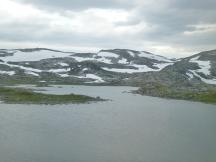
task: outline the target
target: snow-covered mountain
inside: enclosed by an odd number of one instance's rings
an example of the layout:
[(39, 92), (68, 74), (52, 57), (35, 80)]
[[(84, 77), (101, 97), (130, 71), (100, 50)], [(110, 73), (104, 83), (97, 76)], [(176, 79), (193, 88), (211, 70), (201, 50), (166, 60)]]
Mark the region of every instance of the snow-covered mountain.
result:
[(41, 48), (35, 48), (31, 49), (0, 49), (0, 77), (2, 81), (27, 82), (45, 82), (75, 84), (89, 83), (112, 84), (124, 84), (131, 83), (135, 78), (142, 82), (154, 80), (171, 81), (176, 78), (182, 78), (190, 82), (204, 82), (208, 84), (216, 84), (216, 51), (208, 51), (186, 58), (180, 59), (178, 61), (144, 51), (137, 51), (125, 49), (102, 50), (97, 53), (83, 53), (65, 52), (56, 50)]
[(97, 53), (82, 53), (66, 52), (48, 49), (36, 48), (32, 49), (18, 49), (8, 50), (4, 49), (0, 50), (0, 75), (5, 76), (7, 75), (13, 77), (23, 76), (24, 77), (34, 77), (43, 81), (48, 79), (43, 76), (54, 76), (58, 79), (55, 80), (65, 80), (65, 78), (72, 80), (80, 81), (86, 83), (103, 83), (126, 78), (130, 76), (130, 74), (137, 73), (147, 72), (152, 71), (159, 71), (169, 65), (173, 65), (174, 61), (167, 58), (150, 53), (142, 51), (137, 51), (122, 49), (106, 50), (102, 50)]

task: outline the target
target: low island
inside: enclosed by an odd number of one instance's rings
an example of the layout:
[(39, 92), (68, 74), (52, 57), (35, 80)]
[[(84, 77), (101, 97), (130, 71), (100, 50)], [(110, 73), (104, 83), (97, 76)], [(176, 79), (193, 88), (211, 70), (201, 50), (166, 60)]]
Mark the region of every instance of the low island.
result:
[(61, 104), (80, 103), (85, 103), (93, 101), (102, 101), (104, 100), (99, 97), (96, 97), (96, 98), (88, 96), (83, 95), (71, 94), (62, 95), (48, 94), (41, 93), (35, 92), (32, 90), (20, 88), (14, 88), (4, 87), (0, 87), (0, 100), (5, 103), (10, 104), (53, 104)]

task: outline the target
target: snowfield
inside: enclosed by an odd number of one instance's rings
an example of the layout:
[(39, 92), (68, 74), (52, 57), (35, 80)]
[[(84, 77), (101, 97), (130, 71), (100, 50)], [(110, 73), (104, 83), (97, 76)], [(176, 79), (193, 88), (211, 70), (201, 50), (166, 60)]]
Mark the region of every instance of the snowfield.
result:
[(4, 74), (9, 75), (11, 76), (16, 74), (15, 71), (0, 71), (0, 74)]
[(15, 62), (32, 61), (39, 61), (44, 59), (53, 58), (68, 57), (73, 54), (71, 53), (55, 52), (54, 51), (44, 50), (37, 51), (31, 52), (22, 52), (17, 50), (17, 52), (16, 50), (13, 56), (1, 57), (0, 58), (2, 60), (6, 62)]
[(96, 55), (102, 57), (118, 58), (120, 56), (114, 53), (108, 52), (100, 52)]

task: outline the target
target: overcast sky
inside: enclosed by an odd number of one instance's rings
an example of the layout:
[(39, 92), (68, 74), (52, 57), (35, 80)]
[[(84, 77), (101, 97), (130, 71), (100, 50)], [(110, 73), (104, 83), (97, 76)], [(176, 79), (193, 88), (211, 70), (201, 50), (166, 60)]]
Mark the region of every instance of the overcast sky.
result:
[(0, 0), (0, 48), (44, 47), (74, 51), (96, 51), (100, 49), (125, 48), (137, 50), (144, 50), (171, 57), (181, 57), (205, 50), (216, 49), (216, 0)]

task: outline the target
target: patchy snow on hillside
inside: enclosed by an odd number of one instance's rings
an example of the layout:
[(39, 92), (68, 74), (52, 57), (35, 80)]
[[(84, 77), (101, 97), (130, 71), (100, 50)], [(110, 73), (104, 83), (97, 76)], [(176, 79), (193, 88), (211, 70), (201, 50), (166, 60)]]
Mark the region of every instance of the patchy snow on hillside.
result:
[(209, 61), (203, 61), (199, 60), (200, 56), (196, 56), (196, 57), (190, 59), (189, 62), (193, 63), (197, 63), (200, 69), (193, 70), (189, 70), (190, 73), (185, 73), (189, 76), (189, 80), (193, 78), (195, 76), (205, 83), (210, 84), (216, 84), (216, 79), (208, 79), (204, 78), (197, 73), (201, 73), (207, 76), (211, 75), (210, 68), (211, 70), (211, 62)]
[(19, 65), (10, 64), (6, 63), (1, 63), (0, 61), (0, 64), (10, 66), (8, 67), (18, 68), (23, 70), (35, 72), (39, 73), (43, 71), (41, 70), (32, 68)]
[(37, 73), (45, 72), (56, 73), (56, 74), (60, 73), (64, 73), (70, 71), (70, 68), (58, 69), (42, 70), (29, 67), (21, 66), (22, 65), (17, 65), (6, 63), (0, 63), (1, 64), (6, 65), (10, 67), (17, 68), (24, 70), (25, 73), (28, 74), (36, 76), (41, 76)]
[(137, 55), (140, 57), (145, 57), (146, 58), (155, 60), (165, 62), (174, 62), (165, 57), (156, 55), (150, 53), (142, 52), (141, 52)]
[(204, 78), (198, 74), (194, 71), (193, 70), (189, 70), (192, 74), (193, 72), (193, 75), (199, 78), (200, 78), (200, 80), (207, 84), (212, 84), (216, 85), (216, 79), (208, 79)]
[(199, 72), (205, 74), (206, 75), (210, 75), (211, 73), (210, 74), (211, 65), (210, 61), (204, 61), (198, 60), (200, 56), (196, 56), (198, 57), (195, 57), (189, 60), (191, 61), (188, 62), (197, 63), (200, 69), (194, 70), (195, 72)]
[(70, 57), (71, 53), (56, 52), (47, 50), (43, 50), (30, 52), (22, 52), (17, 50), (13, 55), (13, 56), (0, 57), (0, 59), (6, 62), (10, 62), (8, 61), (15, 62), (32, 61), (39, 61), (45, 59), (52, 58), (69, 57)]
[(134, 67), (137, 69), (125, 68), (124, 69), (122, 68), (123, 69), (117, 68), (108, 68), (104, 67), (101, 69), (108, 71), (120, 73), (130, 73), (128, 74), (135, 73), (147, 72), (154, 71), (159, 71), (166, 67), (166, 66), (174, 64), (172, 63), (164, 63), (162, 64), (155, 64), (153, 65), (159, 69), (153, 69), (147, 66), (148, 65), (143, 65), (131, 64), (127, 66), (130, 67)]

